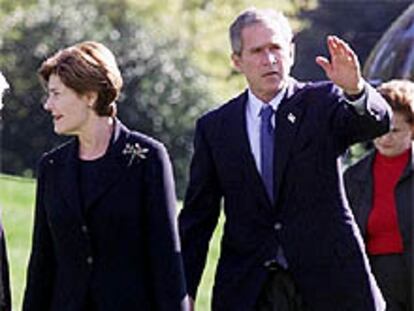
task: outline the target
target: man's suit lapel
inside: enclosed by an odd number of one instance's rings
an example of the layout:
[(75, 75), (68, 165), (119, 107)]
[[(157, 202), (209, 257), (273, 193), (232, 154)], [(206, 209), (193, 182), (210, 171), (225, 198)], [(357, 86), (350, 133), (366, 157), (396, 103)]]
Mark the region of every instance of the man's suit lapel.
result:
[(259, 200), (266, 206), (271, 206), (271, 203), (267, 193), (259, 171), (256, 166), (255, 160), (251, 150), (250, 144), (247, 132), (246, 109), (248, 95), (247, 91), (236, 99), (233, 108), (228, 115), (228, 119), (224, 120), (224, 124), (229, 124), (229, 130), (225, 133), (226, 137), (226, 143), (229, 144), (230, 150), (241, 150), (240, 159), (241, 159), (240, 168), (245, 170), (246, 174), (246, 178), (250, 179), (252, 187), (250, 190), (256, 194), (257, 194)]
[[(289, 156), (290, 150), (294, 142), (294, 138), (301, 121), (303, 110), (297, 104), (302, 98), (302, 92), (299, 90), (300, 84), (292, 79), (289, 83), (286, 94), (279, 107), (276, 114), (275, 148), (276, 148), (274, 164), (275, 176), (275, 204), (277, 204), (278, 194), (280, 190), (280, 186)], [(248, 96), (246, 91), (240, 97), (236, 99), (235, 111), (231, 111), (229, 120), (225, 120), (225, 122), (233, 125), (230, 129), (226, 136), (228, 144), (236, 144), (241, 145), (242, 157), (247, 174), (247, 178), (251, 178), (252, 182), (252, 190), (257, 194), (259, 199), (267, 206), (272, 209), (274, 208), (267, 193), (260, 173), (257, 168), (251, 149), (247, 132), (246, 117), (246, 108)]]
[(298, 83), (294, 81), (290, 81), (286, 94), (279, 106), (276, 113), (275, 149), (274, 169), (275, 171), (275, 203), (277, 203), (284, 172), (289, 158), (290, 150), (295, 141), (294, 138), (302, 120), (303, 108), (296, 104), (302, 99), (302, 92), (298, 88)]

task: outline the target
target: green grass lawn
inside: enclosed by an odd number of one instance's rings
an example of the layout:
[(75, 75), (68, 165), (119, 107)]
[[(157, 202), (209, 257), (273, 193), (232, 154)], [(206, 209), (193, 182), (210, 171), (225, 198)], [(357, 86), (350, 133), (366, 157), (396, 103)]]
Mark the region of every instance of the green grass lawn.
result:
[[(35, 187), (35, 182), (30, 179), (26, 179), (4, 175), (0, 175), (0, 204), (2, 212), (2, 220), (5, 230), (7, 242), (11, 274), (13, 310), (21, 310), (22, 299), (25, 283), (27, 262), (30, 250), (33, 219)], [(215, 268), (219, 252), (219, 236), (221, 233), (222, 223), (222, 219), (214, 235), (210, 246), (210, 250), (206, 268), (198, 292), (196, 311), (206, 311), (210, 310), (210, 300)]]
[(33, 180), (0, 175), (0, 202), (3, 225), (5, 229), (11, 277), (12, 290), (13, 310), (21, 310), (21, 304), (25, 280), (27, 262), (30, 250), (33, 219), (34, 202), (35, 184)]

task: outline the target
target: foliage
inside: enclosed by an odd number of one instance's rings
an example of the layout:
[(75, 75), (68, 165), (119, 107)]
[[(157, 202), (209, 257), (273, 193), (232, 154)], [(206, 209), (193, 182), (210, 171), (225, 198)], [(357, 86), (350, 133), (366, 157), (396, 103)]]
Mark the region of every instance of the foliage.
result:
[(228, 25), (238, 12), (251, 5), (259, 7), (274, 7), (283, 11), (291, 18), (294, 28), (298, 31), (296, 61), (293, 74), (301, 79), (325, 79), (323, 72), (313, 61), (318, 54), (325, 53), (325, 36), (332, 33), (345, 38), (357, 52), (363, 63), (374, 44), (392, 21), (412, 2), (408, 0), (393, 1), (333, 0), (316, 0), (273, 1), (269, 0), (171, 0), (148, 1), (128, 0), (78, 0), (67, 2), (63, 0), (13, 1), (0, 0), (0, 16), (9, 15), (3, 18), (3, 26), (0, 30), (0, 70), (4, 70), (12, 85), (12, 91), (6, 99), (7, 104), (4, 113), (5, 125), (3, 131), (3, 170), (10, 173), (31, 175), (41, 152), (51, 148), (61, 140), (52, 134), (51, 124), (40, 108), (42, 92), (34, 73), (44, 58), (60, 48), (85, 39), (92, 39), (104, 42), (115, 52), (122, 69), (126, 83), (119, 107), (119, 115), (128, 125), (154, 136), (165, 142), (174, 160), (180, 195), (183, 191), (190, 152), (191, 138), (194, 119), (214, 103), (222, 102), (244, 88), (245, 82), (232, 68), (229, 57)]
[(130, 0), (128, 1), (134, 8), (147, 25), (157, 25), (166, 32), (170, 34), (177, 34), (188, 43), (191, 56), (197, 65), (208, 78), (208, 83), (213, 91), (215, 103), (223, 102), (245, 88), (245, 80), (233, 69), (230, 58), (230, 46), (228, 32), (228, 27), (238, 13), (247, 8), (254, 6), (260, 8), (273, 8), (285, 12), (292, 20), (294, 28), (298, 30), (302, 27), (302, 23), (295, 18), (296, 13), (301, 9), (312, 9), (318, 0), (257, 0), (253, 1), (249, 0), (170, 0), (148, 1)]
[(7, 15), (18, 8), (27, 8), (37, 3), (40, 0), (12, 0), (14, 1), (6, 0), (0, 0), (0, 17), (6, 16)]
[(52, 133), (50, 121), (41, 108), (41, 99), (43, 94), (35, 73), (43, 60), (58, 49), (83, 40), (97, 40), (107, 45), (114, 51), (124, 77), (124, 86), (122, 95), (119, 101), (119, 116), (129, 126), (156, 137), (165, 143), (173, 157), (179, 189), (182, 191), (189, 159), (192, 132), (194, 119), (207, 109), (211, 102), (204, 78), (188, 59), (187, 46), (182, 40), (173, 37), (167, 38), (147, 27), (143, 27), (129, 10), (125, 1), (114, 2), (106, 1), (86, 2), (81, 0), (71, 1), (58, 0), (51, 4), (41, 2), (30, 9), (14, 11), (6, 20), (0, 32), (0, 68), (8, 78), (12, 87), (12, 93), (5, 99), (3, 138), (3, 170), (8, 173), (25, 174), (28, 169), (32, 170), (41, 154), (62, 140)]

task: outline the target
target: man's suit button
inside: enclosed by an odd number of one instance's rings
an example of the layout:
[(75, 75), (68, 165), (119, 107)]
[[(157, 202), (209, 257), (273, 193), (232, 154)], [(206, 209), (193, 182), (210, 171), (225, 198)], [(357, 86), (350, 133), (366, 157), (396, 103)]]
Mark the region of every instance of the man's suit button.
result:
[(282, 228), (282, 224), (278, 222), (277, 221), (274, 225), (274, 229), (277, 231), (281, 230)]
[(86, 260), (86, 261), (90, 266), (93, 262), (93, 257), (92, 256), (88, 256)]

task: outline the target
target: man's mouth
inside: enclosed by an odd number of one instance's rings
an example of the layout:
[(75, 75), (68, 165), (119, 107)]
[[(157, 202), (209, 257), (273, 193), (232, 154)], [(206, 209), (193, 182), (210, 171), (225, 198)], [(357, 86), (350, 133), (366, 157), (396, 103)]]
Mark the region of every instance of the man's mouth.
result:
[(261, 76), (263, 77), (278, 76), (279, 76), (279, 73), (276, 71), (270, 71), (265, 73)]

